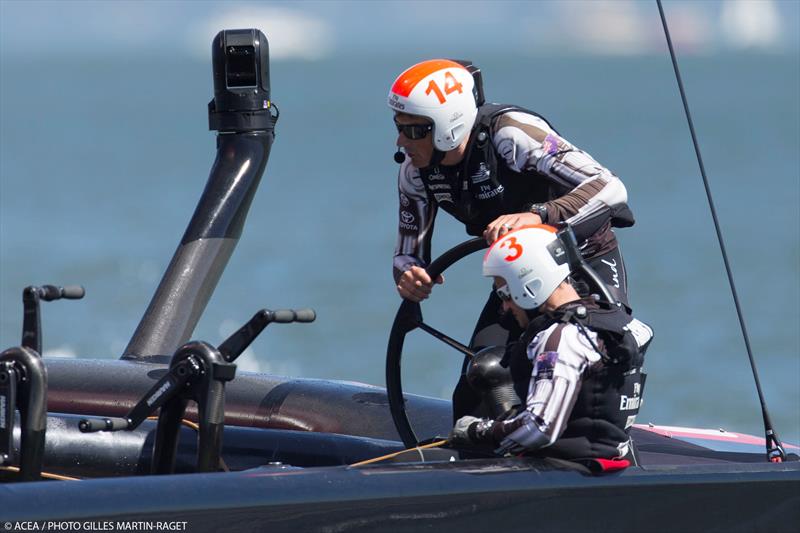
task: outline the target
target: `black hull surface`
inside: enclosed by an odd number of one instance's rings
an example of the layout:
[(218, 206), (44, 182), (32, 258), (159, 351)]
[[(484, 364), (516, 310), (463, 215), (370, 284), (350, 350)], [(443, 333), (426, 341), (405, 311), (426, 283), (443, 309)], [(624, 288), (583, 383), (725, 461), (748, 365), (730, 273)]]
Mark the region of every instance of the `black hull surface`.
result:
[[(230, 472), (194, 473), (197, 440), (194, 430), (182, 427), (174, 475), (149, 476), (156, 423), (148, 420), (135, 430), (101, 434), (78, 432), (78, 422), (83, 415), (121, 415), (165, 372), (162, 365), (129, 361), (47, 360), (51, 394), (43, 472), (84, 478), (80, 481), (0, 483), (1, 519), (12, 524), (34, 521), (42, 531), (77, 527), (109, 530), (106, 523), (147, 524), (186, 522), (186, 531), (417, 531), (438, 528), (448, 531), (490, 531), (500, 526), (506, 531), (663, 531), (793, 531), (800, 520), (800, 462), (766, 463), (762, 448), (712, 440), (698, 444), (646, 427), (631, 428), (642, 466), (611, 474), (592, 475), (569, 463), (527, 458), (457, 460), (456, 452), (444, 449), (408, 452), (389, 462), (360, 466), (347, 465), (403, 449), (391, 422), (385, 389), (356, 383), (284, 378), (262, 374), (240, 373), (228, 388), (222, 458)], [(424, 412), (420, 429), (442, 435), (450, 423), (450, 402), (409, 395), (410, 412)], [(714, 433), (696, 429), (698, 436)]]
[[(385, 389), (352, 382), (293, 378), (243, 372), (239, 372), (236, 378), (226, 385), (225, 422), (230, 425), (334, 433), (382, 439), (400, 440), (391, 417)], [(122, 360), (64, 359), (45, 359), (48, 375), (48, 412), (80, 414), (90, 416), (123, 416), (166, 371), (166, 365)], [(450, 402), (406, 394), (407, 408), (416, 425), (428, 436), (446, 435), (451, 426)], [(192, 403), (186, 411), (189, 419), (196, 420), (196, 407)]]
[(491, 531), (501, 527), (505, 531), (696, 531), (795, 531), (800, 519), (800, 467), (799, 463), (687, 466), (633, 468), (617, 475), (593, 476), (557, 469), (537, 460), (501, 459), (376, 466), (297, 469), (266, 468), (234, 473), (182, 475), (93, 480), (73, 483), (40, 482), (0, 485), (4, 520), (12, 523), (24, 521), (97, 523), (99, 528), (105, 522), (186, 522), (187, 531), (415, 531), (439, 529), (446, 531)]

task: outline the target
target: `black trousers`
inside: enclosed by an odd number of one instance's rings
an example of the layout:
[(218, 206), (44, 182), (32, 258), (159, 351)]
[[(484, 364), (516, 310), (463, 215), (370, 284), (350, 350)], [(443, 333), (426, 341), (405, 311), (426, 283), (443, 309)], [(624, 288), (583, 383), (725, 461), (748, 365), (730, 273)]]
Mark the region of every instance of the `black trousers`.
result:
[[(504, 346), (520, 337), (523, 331), (511, 314), (502, 311), (502, 302), (492, 290), (479, 317), (470, 342), (470, 349), (477, 350), (489, 346)], [(619, 247), (605, 254), (586, 261), (607, 285), (613, 296), (628, 306), (627, 274)], [(453, 393), (453, 420), (455, 421), (465, 415), (488, 417), (490, 411), (488, 406), (482, 405), (482, 396), (470, 387), (465, 378), (465, 373), (469, 359), (465, 357), (460, 379)], [(576, 289), (583, 297), (590, 293), (588, 284), (579, 277), (575, 277)]]

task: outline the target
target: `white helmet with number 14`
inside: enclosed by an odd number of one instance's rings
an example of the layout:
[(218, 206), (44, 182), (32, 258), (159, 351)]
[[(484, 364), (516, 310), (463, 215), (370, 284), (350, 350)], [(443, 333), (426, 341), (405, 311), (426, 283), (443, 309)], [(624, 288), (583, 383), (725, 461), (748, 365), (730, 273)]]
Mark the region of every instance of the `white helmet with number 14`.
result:
[(500, 277), (505, 280), (511, 297), (516, 304), (524, 309), (536, 309), (546, 301), (564, 279), (568, 277), (570, 272), (564, 247), (556, 235), (556, 229), (546, 225), (524, 226), (508, 233), (494, 242), (485, 255), (483, 262), (483, 275), (489, 277)]
[(458, 147), (469, 134), (474, 124), (477, 114), (477, 107), (474, 92), (474, 80), (470, 72), (462, 65), (453, 61), (444, 59), (436, 59), (421, 62), (404, 71), (394, 82), (388, 96), (388, 106), (397, 112), (425, 117), (431, 120), (433, 124), (434, 147), (444, 153)]

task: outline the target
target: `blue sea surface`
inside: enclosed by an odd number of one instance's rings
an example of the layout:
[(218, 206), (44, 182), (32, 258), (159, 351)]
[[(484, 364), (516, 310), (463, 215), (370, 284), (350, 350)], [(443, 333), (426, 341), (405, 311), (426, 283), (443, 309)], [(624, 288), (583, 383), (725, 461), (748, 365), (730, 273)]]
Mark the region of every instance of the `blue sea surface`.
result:
[[(83, 284), (85, 299), (43, 304), (45, 354), (117, 359), (133, 333), (187, 225), (215, 157), (215, 135), (208, 131), (206, 105), (213, 94), (209, 61), (130, 56), (118, 60), (76, 56), (67, 59), (3, 59), (0, 80), (0, 348), (18, 345), (22, 319), (21, 290), (29, 284)], [(279, 61), (272, 64), (273, 99), (282, 111), (271, 156), (242, 238), (192, 337), (218, 344), (260, 308), (313, 307), (319, 315), (315, 324), (271, 325), (239, 360), (240, 368), (293, 376), (354, 380), (383, 386), (386, 341), (399, 301), (390, 273), (397, 222), (395, 135), (385, 97), (394, 75), (420, 58), (399, 53), (391, 55), (331, 58), (324, 61)], [(717, 428), (754, 434), (762, 433), (757, 397), (692, 145), (668, 57), (533, 57), (488, 54), (471, 58), (483, 67), (488, 99), (527, 106), (545, 115), (566, 138), (586, 150), (623, 179), (638, 223), (618, 232), (628, 269), (632, 303), (639, 317), (653, 326), (657, 335), (647, 357), (648, 382), (639, 422)], [(767, 402), (778, 432), (786, 441), (800, 442), (800, 63), (796, 54), (721, 54), (682, 58), (683, 75)], [(489, 289), (477, 255), (451, 269), (423, 309), (427, 323), (466, 343)], [(457, 380), (462, 358), (436, 341), (415, 332), (403, 359), (406, 391), (447, 398)], [(444, 213), (438, 218), (433, 249), (436, 255), (467, 238), (462, 228)]]

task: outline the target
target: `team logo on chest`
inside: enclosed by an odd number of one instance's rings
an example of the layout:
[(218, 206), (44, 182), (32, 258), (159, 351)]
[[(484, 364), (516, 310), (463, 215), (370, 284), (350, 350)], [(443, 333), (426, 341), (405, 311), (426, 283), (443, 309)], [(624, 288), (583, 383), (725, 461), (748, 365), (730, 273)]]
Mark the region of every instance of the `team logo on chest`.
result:
[(448, 192), (449, 193), (434, 193), (434, 197), (437, 203), (442, 203), (446, 202), (453, 203), (452, 195)]
[(491, 171), (487, 166), (485, 162), (481, 162), (476, 172), (471, 176), (471, 180), (473, 184), (481, 183), (490, 179), (491, 177)]
[(504, 192), (504, 188), (502, 185), (498, 185), (496, 188), (492, 188), (490, 184), (484, 184), (480, 186), (480, 191), (474, 196), (480, 200), (484, 200), (492, 198), (499, 195)]
[(452, 190), (451, 184), (446, 181), (446, 176), (436, 167), (433, 171), (424, 178), (425, 185), (429, 192), (432, 193), (434, 198), (437, 203), (453, 203)]

